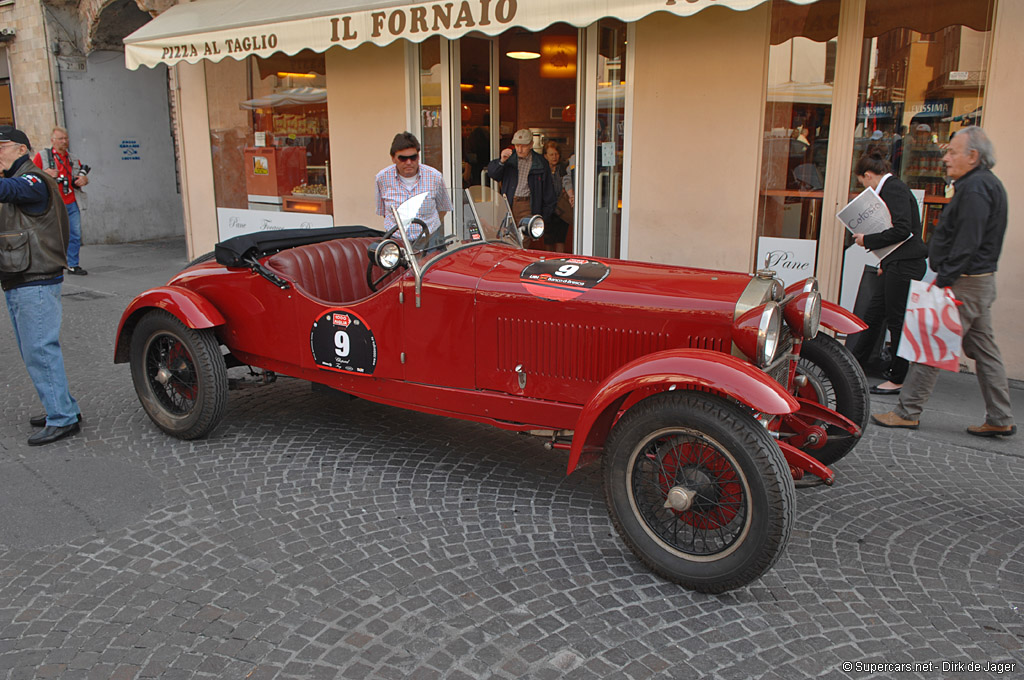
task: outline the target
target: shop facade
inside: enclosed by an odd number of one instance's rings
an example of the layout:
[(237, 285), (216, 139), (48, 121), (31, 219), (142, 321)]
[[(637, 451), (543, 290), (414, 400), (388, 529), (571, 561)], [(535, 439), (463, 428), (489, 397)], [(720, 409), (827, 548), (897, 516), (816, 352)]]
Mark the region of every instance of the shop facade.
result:
[(945, 0), (701, 0), (609, 3), (490, 0), (374, 6), (340, 0), (329, 12), (299, 3), (286, 11), (262, 1), (200, 0), (171, 8), (125, 40), (128, 66), (174, 66), (184, 203), (190, 255), (202, 254), (224, 237), (261, 228), (383, 223), (375, 213), (373, 176), (390, 161), (388, 150), (393, 134), (409, 129), (423, 142), (422, 161), (439, 169), (453, 188), (487, 183), (483, 168), (521, 127), (531, 129), (538, 152), (549, 142), (563, 161), (572, 160), (575, 208), (562, 240), (542, 247), (582, 254), (749, 271), (768, 258), (785, 279), (816, 275), (826, 296), (851, 308), (870, 257), (849, 247), (836, 214), (858, 190), (851, 167), (862, 152), (881, 151), (919, 196), (927, 229), (951, 195), (941, 171), (941, 147), (962, 125), (980, 124), (991, 134), (999, 159), (995, 169), (1010, 193), (1010, 223), (999, 278), (996, 326), (1011, 377), (1024, 378), (1024, 323), (1015, 312), (1024, 300), (1024, 271), (1009, 256), (1024, 238), (1016, 229), (1024, 203), (1024, 161), (1012, 152), (1024, 89), (1015, 72), (1024, 60), (1016, 29), (1024, 27), (1024, 6), (1007, 0), (956, 2)]

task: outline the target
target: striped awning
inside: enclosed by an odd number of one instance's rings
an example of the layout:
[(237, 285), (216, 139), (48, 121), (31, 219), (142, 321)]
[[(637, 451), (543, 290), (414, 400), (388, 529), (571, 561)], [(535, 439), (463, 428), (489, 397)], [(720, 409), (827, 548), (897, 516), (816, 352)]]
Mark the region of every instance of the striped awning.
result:
[[(433, 2), (342, 0), (198, 0), (175, 5), (124, 39), (127, 68), (184, 62), (195, 63), (202, 60), (243, 59), (251, 55), (267, 57), (277, 52), (292, 55), (306, 49), (321, 53), (337, 45), (349, 49), (368, 43), (386, 45), (402, 39), (418, 43), (434, 35), (455, 39), (473, 31), (493, 36), (515, 27), (537, 32), (559, 21), (583, 28), (605, 17), (633, 22), (660, 10), (684, 17), (714, 6), (746, 11), (766, 0), (440, 0)], [(798, 4), (810, 4), (816, 0), (789, 0)]]

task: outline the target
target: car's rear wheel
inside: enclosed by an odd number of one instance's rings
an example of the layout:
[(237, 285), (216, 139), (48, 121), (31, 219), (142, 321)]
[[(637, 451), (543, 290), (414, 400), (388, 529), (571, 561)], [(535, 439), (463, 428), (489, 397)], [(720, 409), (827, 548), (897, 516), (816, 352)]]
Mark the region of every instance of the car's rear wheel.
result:
[(605, 475), (606, 499), (613, 524), (632, 551), (654, 572), (689, 589), (716, 594), (745, 585), (763, 575), (779, 559), (791, 532), (795, 509), (795, 493), (787, 465), (775, 441), (750, 413), (729, 402), (709, 394), (674, 392), (652, 396), (631, 408), (615, 426), (606, 444)]
[(215, 256), (215, 251), (210, 251), (197, 257), (186, 264), (183, 269), (187, 269), (195, 265), (212, 260)]
[(190, 329), (168, 312), (156, 310), (146, 314), (135, 327), (131, 340), (130, 363), (134, 386), (143, 408), (160, 429), (176, 437), (188, 440), (204, 437), (217, 426), (225, 413), (228, 396), (227, 370), (216, 338), (211, 329)]
[[(807, 378), (807, 384), (799, 390), (798, 396), (812, 400), (844, 416), (858, 426), (863, 432), (869, 415), (869, 401), (866, 377), (858, 362), (844, 346), (833, 338), (821, 332), (816, 337), (803, 343), (796, 371)], [(852, 450), (859, 440), (859, 433), (855, 435), (836, 425), (830, 425), (825, 430), (827, 438), (826, 443), (818, 449), (808, 448), (807, 453), (826, 465), (834, 464)]]

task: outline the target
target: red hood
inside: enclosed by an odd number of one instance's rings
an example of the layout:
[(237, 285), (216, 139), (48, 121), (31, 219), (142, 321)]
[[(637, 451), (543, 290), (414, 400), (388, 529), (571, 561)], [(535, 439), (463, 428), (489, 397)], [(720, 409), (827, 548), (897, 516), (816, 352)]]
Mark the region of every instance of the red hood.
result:
[(588, 302), (677, 310), (695, 313), (714, 311), (727, 314), (730, 320), (740, 297), (751, 280), (752, 275), (667, 265), (532, 251), (511, 251), (481, 279), (477, 292), (487, 294), (526, 294), (546, 300)]

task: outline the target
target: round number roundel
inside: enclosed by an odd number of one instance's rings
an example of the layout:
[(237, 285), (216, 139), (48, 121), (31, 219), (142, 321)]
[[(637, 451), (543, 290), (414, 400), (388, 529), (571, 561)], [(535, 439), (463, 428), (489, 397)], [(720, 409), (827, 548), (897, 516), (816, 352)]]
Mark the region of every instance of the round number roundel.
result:
[(314, 322), (311, 332), (311, 348), (314, 360), (318, 367), (326, 369), (364, 374), (373, 374), (377, 358), (377, 346), (372, 332), (362, 319), (351, 312), (343, 310), (332, 310), (324, 314)]
[(568, 300), (576, 298), (597, 285), (607, 277), (610, 272), (609, 268), (601, 262), (580, 258), (571, 257), (534, 262), (527, 266), (520, 274), (521, 281), (528, 292), (538, 297), (554, 300)]

